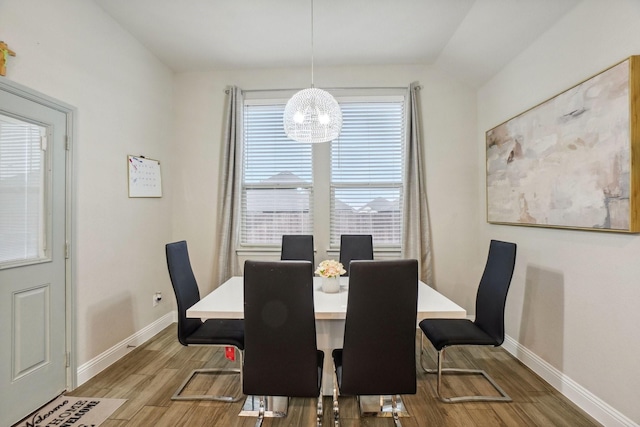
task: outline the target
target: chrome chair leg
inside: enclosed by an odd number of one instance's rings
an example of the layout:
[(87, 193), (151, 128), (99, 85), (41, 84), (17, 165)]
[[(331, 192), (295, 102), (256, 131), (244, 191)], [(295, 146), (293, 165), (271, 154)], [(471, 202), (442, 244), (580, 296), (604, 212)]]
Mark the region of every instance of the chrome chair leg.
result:
[(323, 396), (322, 387), (321, 387), (317, 402), (317, 406), (316, 421), (317, 427), (321, 427), (322, 425), (323, 411)]
[(437, 358), (437, 393), (438, 397), (442, 398), (441, 390), (442, 382), (442, 365), (444, 360), (445, 354), (445, 350), (443, 349), (440, 351), (438, 351)]
[(265, 413), (265, 396), (260, 396), (259, 401), (258, 417), (256, 421), (255, 427), (261, 427), (264, 419)]
[(234, 350), (239, 357), (239, 364), (240, 368), (210, 368), (194, 369), (191, 373), (183, 382), (171, 398), (174, 401), (191, 401), (198, 400), (231, 402), (238, 402), (243, 398), (243, 394), (241, 393), (237, 396), (213, 395), (181, 395), (181, 394), (194, 377), (199, 374), (207, 374), (230, 375), (240, 374), (239, 383), (241, 389), (242, 381), (243, 351), (234, 346)]
[(335, 427), (339, 427), (340, 424), (339, 419), (339, 415), (338, 392), (338, 388), (337, 375), (335, 370), (335, 366), (334, 365), (333, 380), (333, 409), (334, 425)]
[(392, 413), (393, 420), (396, 427), (402, 427), (402, 425), (399, 418), (399, 413), (398, 408), (397, 395), (392, 395), (391, 397)]
[[(424, 372), (428, 374), (437, 374), (436, 393), (438, 398), (445, 403), (453, 403), (474, 401), (475, 402), (481, 401), (490, 402), (510, 402), (512, 400), (502, 388), (484, 370), (472, 369), (450, 368), (442, 368), (445, 356), (445, 348), (438, 351), (437, 364), (437, 368), (433, 369), (425, 368), (423, 363), (424, 345), (424, 334), (421, 334), (421, 341), (420, 364)], [(484, 396), (480, 395), (472, 396), (446, 397), (442, 396), (441, 392), (442, 376), (445, 374), (471, 375), (482, 375), (494, 388), (501, 396)]]

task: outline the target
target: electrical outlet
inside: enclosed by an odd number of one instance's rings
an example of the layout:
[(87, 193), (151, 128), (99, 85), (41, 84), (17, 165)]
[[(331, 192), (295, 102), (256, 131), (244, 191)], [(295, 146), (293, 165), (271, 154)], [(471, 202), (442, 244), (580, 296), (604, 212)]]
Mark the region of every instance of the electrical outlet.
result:
[(162, 299), (162, 295), (161, 292), (155, 292), (153, 295), (153, 307), (157, 306), (161, 300)]

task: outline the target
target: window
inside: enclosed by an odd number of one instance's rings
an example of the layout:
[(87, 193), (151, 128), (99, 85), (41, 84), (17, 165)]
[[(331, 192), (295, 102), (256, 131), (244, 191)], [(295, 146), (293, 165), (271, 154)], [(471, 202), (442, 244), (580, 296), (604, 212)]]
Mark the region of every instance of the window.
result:
[(281, 244), (281, 235), (286, 234), (313, 234), (313, 190), (312, 147), (308, 144), (302, 144), (289, 140), (284, 133), (282, 122), (284, 104), (268, 105), (256, 105), (246, 104), (244, 113), (243, 181), (242, 198), (241, 241), (243, 245), (252, 246)]
[(330, 240), (331, 246), (339, 245), (341, 234), (372, 234), (375, 246), (401, 247), (402, 206), (404, 159), (404, 133), (403, 102), (374, 102), (372, 103), (346, 103), (341, 106), (343, 114), (343, 126), (339, 139), (331, 143), (331, 185)]
[[(334, 248), (339, 245), (341, 234), (372, 234), (375, 248), (400, 249), (402, 241), (404, 159), (406, 127), (404, 114), (405, 94), (389, 96), (377, 94), (370, 96), (336, 97), (343, 111), (343, 127), (339, 138), (329, 144), (305, 144), (292, 141), (285, 136), (282, 123), (284, 107), (288, 98), (274, 99), (257, 99), (245, 98), (243, 119), (242, 186), (240, 229), (240, 247), (280, 246), (282, 234), (328, 234), (325, 240)], [(314, 228), (316, 221), (327, 225)]]

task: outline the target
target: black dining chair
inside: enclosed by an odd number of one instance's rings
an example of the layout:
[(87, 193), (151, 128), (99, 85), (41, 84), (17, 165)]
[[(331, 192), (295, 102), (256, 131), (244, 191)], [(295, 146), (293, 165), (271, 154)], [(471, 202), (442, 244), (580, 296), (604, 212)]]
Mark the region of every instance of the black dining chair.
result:
[[(425, 319), (418, 324), (422, 331), (421, 338), (421, 365), (424, 371), (431, 374), (437, 374), (437, 381), (436, 392), (441, 401), (449, 403), (471, 401), (512, 401), (506, 393), (484, 370), (473, 369), (443, 368), (446, 349), (456, 346), (469, 345), (500, 346), (504, 340), (504, 315), (506, 300), (514, 269), (516, 257), (516, 244), (502, 241), (491, 240), (486, 265), (478, 287), (476, 299), (476, 313), (474, 322), (467, 319)], [(442, 374), (480, 374), (498, 391), (499, 396), (487, 396), (479, 395), (469, 396), (447, 397), (442, 396)], [(437, 369), (426, 369), (422, 363), (424, 348), (423, 342), (425, 335), (437, 351)]]
[(353, 260), (351, 266), (344, 334), (343, 348), (333, 350), (332, 354), (334, 365), (334, 421), (339, 424), (338, 394), (358, 396), (361, 416), (392, 416), (395, 424), (401, 426), (399, 418), (405, 414), (404, 406), (398, 394), (416, 394), (416, 374), (415, 347), (418, 289), (418, 260), (369, 261)]
[(242, 378), (242, 352), (244, 348), (244, 322), (240, 319), (210, 319), (203, 322), (200, 318), (186, 318), (186, 310), (200, 300), (199, 289), (190, 262), (186, 240), (170, 243), (165, 245), (168, 270), (177, 301), (178, 321), (177, 329), (179, 342), (185, 346), (215, 346), (234, 347), (234, 352), (238, 355), (240, 368), (206, 368), (193, 370), (170, 399), (175, 400), (212, 400), (230, 402), (235, 402), (243, 398), (241, 394), (236, 396), (214, 395), (182, 395), (183, 391), (197, 374), (216, 374), (220, 375), (239, 374), (241, 384)]
[(310, 262), (314, 266), (314, 250), (313, 235), (282, 235), (281, 260), (305, 260)]
[[(289, 397), (317, 397), (316, 423), (321, 425), (322, 415), (322, 401), (321, 388), (324, 353), (317, 349), (314, 307), (312, 263), (306, 261), (254, 261), (246, 260), (244, 267), (245, 352), (243, 378), (243, 392), (256, 398), (247, 400), (240, 415), (258, 415), (257, 427), (268, 413), (273, 416), (286, 416), (286, 407)], [(273, 395), (284, 397), (283, 408), (278, 407)], [(271, 401), (276, 406), (269, 408)]]
[(353, 260), (374, 260), (373, 249), (372, 235), (341, 235), (340, 253), (339, 257), (340, 261), (343, 265), (346, 272), (344, 276), (350, 276), (350, 262)]

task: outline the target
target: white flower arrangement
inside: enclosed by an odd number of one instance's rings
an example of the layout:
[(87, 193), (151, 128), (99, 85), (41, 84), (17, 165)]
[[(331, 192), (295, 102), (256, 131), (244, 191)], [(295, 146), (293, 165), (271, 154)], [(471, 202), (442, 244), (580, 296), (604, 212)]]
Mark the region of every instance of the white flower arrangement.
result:
[(346, 273), (346, 271), (341, 263), (337, 261), (333, 260), (325, 260), (320, 263), (314, 273), (322, 277), (338, 277), (341, 275)]

